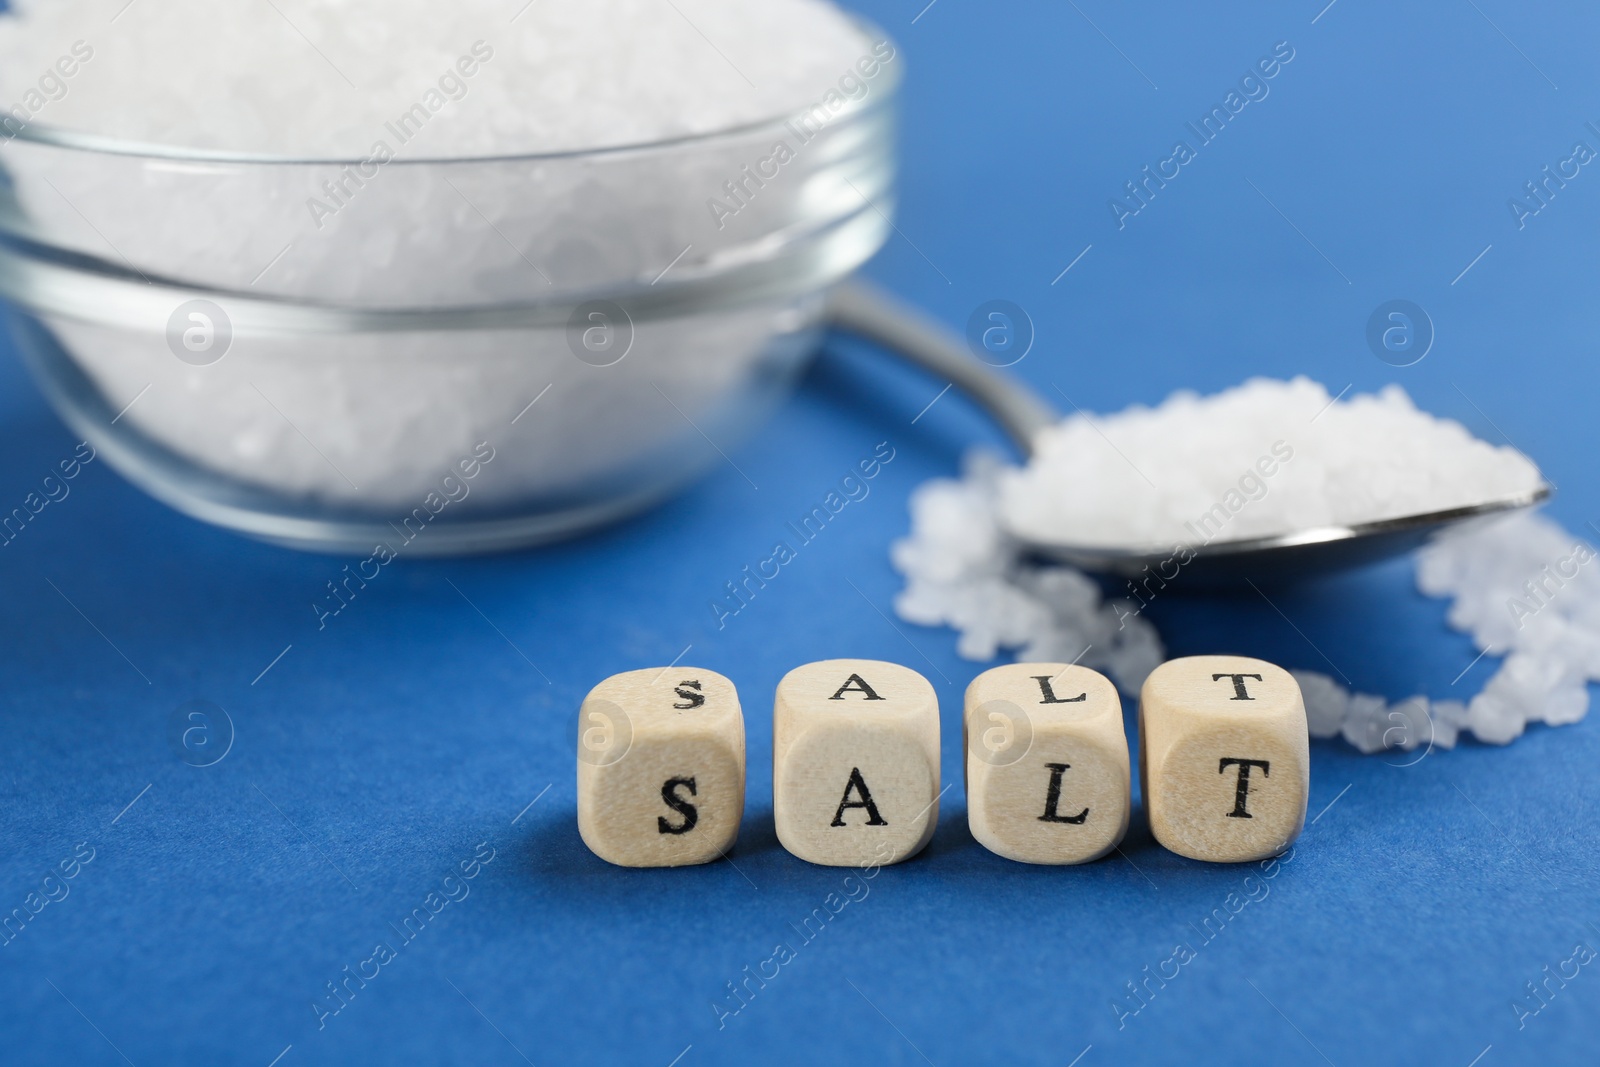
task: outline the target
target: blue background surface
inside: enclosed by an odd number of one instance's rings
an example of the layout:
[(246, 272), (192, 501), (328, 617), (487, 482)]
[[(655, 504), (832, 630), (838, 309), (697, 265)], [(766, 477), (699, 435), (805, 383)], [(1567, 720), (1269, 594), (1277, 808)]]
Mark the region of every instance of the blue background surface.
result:
[[(0, 955), (0, 1059), (32, 1063), (590, 1063), (881, 1062), (1482, 1064), (1595, 1062), (1600, 971), (1588, 966), (1520, 1027), (1512, 1002), (1583, 942), (1600, 947), (1596, 814), (1600, 723), (1534, 730), (1505, 750), (1468, 743), (1405, 768), (1330, 741), (1312, 744), (1311, 824), (1290, 861), (1209, 945), (1193, 929), (1243, 887), (1250, 868), (1194, 864), (1155, 846), (1138, 812), (1121, 856), (1080, 868), (1038, 869), (1000, 860), (970, 838), (960, 788), (959, 694), (980, 667), (955, 657), (953, 633), (886, 621), (900, 583), (886, 561), (912, 488), (994, 433), (954, 395), (911, 424), (940, 388), (849, 342), (836, 342), (766, 432), (730, 453), (758, 490), (727, 465), (667, 507), (581, 542), (500, 558), (394, 564), (321, 632), (308, 606), (344, 562), (257, 545), (173, 514), (96, 462), (0, 555), (0, 911), (10, 911), (83, 841), (95, 857)], [(958, 327), (983, 300), (1009, 298), (1029, 311), (1039, 340), (1015, 373), (1092, 411), (1296, 372), (1361, 391), (1400, 381), (1422, 406), (1532, 455), (1561, 489), (1550, 511), (1575, 531), (1600, 514), (1593, 478), (1600, 172), (1589, 166), (1520, 230), (1506, 202), (1600, 120), (1599, 16), (1585, 5), (1466, 0), (1397, 6), (1354, 0), (1289, 4), (977, 3), (864, 3), (907, 57), (899, 231), (868, 273)], [(770, 692), (801, 661), (844, 655), (893, 659), (926, 672), (940, 693), (947, 794), (934, 844), (914, 861), (888, 870), (721, 1027), (712, 1007), (849, 873), (806, 865), (776, 844), (770, 806)], [(751, 753), (747, 818), (731, 862), (655, 873), (610, 868), (587, 852), (576, 833), (572, 736), (577, 701), (602, 676), (677, 658), (733, 677), (744, 696)], [(1254, 595), (1160, 599), (1150, 611), (1173, 654), (1231, 651), (1347, 676), (1356, 688), (1393, 698), (1470, 696), (1496, 668), (1476, 651), (1413, 586), (1405, 560), (1274, 596), (1293, 626)], [(897, 449), (884, 474), (740, 614), (718, 631), (706, 604), (880, 441)], [(1280, 40), (1296, 57), (1195, 161), (1120, 231), (1106, 204)], [(74, 445), (8, 350), (0, 361), (0, 506), (18, 503)], [(471, 886), (321, 1029), (311, 1005), (482, 843), (495, 853)], [(1403, 370), (1378, 361), (1363, 341), (1367, 315), (1393, 297), (1422, 304), (1438, 329), (1429, 357)], [(226, 707), (238, 732), (228, 758), (206, 769), (180, 763), (166, 741), (169, 714), (193, 697)], [(1122, 997), (1182, 941), (1199, 953), (1135, 1015)]]

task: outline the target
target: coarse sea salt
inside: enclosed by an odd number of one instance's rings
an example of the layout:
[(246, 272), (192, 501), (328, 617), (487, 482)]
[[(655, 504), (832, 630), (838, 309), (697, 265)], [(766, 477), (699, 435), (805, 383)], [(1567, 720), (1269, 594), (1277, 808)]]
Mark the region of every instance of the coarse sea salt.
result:
[(1528, 493), (1542, 484), (1538, 469), (1515, 449), (1490, 445), (1471, 436), (1460, 424), (1419, 412), (1399, 385), (1336, 403), (1323, 386), (1302, 376), (1291, 381), (1255, 379), (1210, 397), (1179, 391), (1154, 408), (1136, 406), (1109, 416), (1073, 415), (1040, 435), (1035, 456), (1025, 468), (1003, 472), (999, 485), (1001, 514), (1011, 531), (1033, 542), (1160, 549), (1242, 539), (1433, 512)]
[(920, 486), (911, 496), (912, 534), (891, 547), (892, 562), (907, 578), (907, 585), (896, 601), (896, 609), (905, 620), (925, 625), (949, 625), (960, 631), (958, 653), (977, 662), (992, 659), (1003, 649), (1015, 649), (1019, 660), (1074, 662), (1106, 671), (1124, 692), (1136, 692), (1146, 676), (1163, 660), (1163, 649), (1154, 627), (1122, 600), (1105, 601), (1093, 580), (1072, 568), (1030, 564), (998, 521), (999, 482), (1007, 469), (996, 457), (980, 451), (969, 457), (962, 480), (937, 479)]
[[(0, 110), (43, 124), (137, 142), (316, 158), (363, 158), (388, 124), (434, 91), (456, 112), (414, 149), (418, 158), (555, 152), (637, 143), (722, 130), (789, 114), (814, 100), (862, 51), (862, 34), (836, 7), (821, 0), (534, 0), (231, 0), (171, 0), (131, 4), (126, 0), (12, 0), (0, 21)], [(455, 67), (463, 53), (480, 60), (469, 78)]]
[[(1481, 691), (1469, 700), (1431, 700), (1421, 695), (1398, 701), (1352, 692), (1325, 674), (1297, 670), (1313, 738), (1342, 737), (1363, 753), (1453, 747), (1463, 731), (1486, 743), (1505, 744), (1521, 735), (1529, 722), (1564, 725), (1582, 719), (1588, 708), (1587, 682), (1600, 680), (1600, 570), (1594, 548), (1545, 516), (1520, 513), (1457, 527), (1417, 554), (1417, 587), (1428, 596), (1451, 598), (1448, 624), (1469, 634), (1482, 654), (1505, 658)], [(960, 479), (933, 479), (911, 495), (911, 535), (892, 546), (892, 561), (908, 580), (895, 608), (908, 622), (955, 627), (960, 655), (982, 662), (1010, 649), (1019, 660), (1077, 661), (1104, 670), (1131, 696), (1165, 655), (1157, 632), (1132, 601), (1104, 598), (1097, 583), (1075, 569), (1032, 562), (1001, 521), (1002, 510), (1022, 483), (1064, 502), (1075, 468), (1058, 457), (1022, 473), (985, 452), (973, 454)], [(1443, 470), (1398, 474), (1388, 482), (1459, 491), (1512, 492), (1525, 487), (1532, 463), (1463, 436), (1465, 431), (1416, 411), (1397, 389), (1382, 397), (1333, 402), (1321, 418), (1360, 434), (1411, 426), (1446, 448), (1409, 451), (1429, 464), (1495, 462), (1495, 473)], [(1230, 450), (1211, 445), (1140, 454), (1172, 481), (1217, 490), (1259, 443), (1254, 435)], [(1304, 437), (1293, 458), (1272, 476), (1262, 506), (1276, 494), (1295, 497), (1294, 480), (1310, 471), (1327, 494), (1361, 481), (1352, 469), (1316, 450), (1331, 445), (1340, 456), (1360, 454), (1328, 436)], [(1101, 428), (1139, 427), (1117, 444), (1163, 433), (1159, 412), (1172, 412), (1174, 423), (1195, 431), (1194, 410), (1220, 403), (1186, 394), (1160, 406), (1094, 420)], [(1142, 512), (1149, 526), (1119, 516), (1117, 529), (1133, 543), (1196, 542), (1179, 521), (1188, 511), (1157, 508)], [(1293, 383), (1254, 382), (1222, 396), (1238, 404), (1242, 393), (1330, 401), (1321, 387), (1299, 378)], [(1367, 493), (1354, 502), (1335, 498), (1315, 505), (1329, 521), (1360, 522), (1393, 497)], [(1443, 508), (1473, 502), (1471, 496), (1437, 495), (1427, 498)], [(1346, 406), (1370, 409), (1354, 419), (1334, 414)], [(1080, 442), (1089, 417), (1078, 416), (1072, 437)], [(1301, 513), (1262, 507), (1261, 512), (1283, 519)], [(1057, 448), (1066, 434), (1052, 433)]]
[(1528, 724), (1567, 725), (1583, 719), (1589, 707), (1588, 682), (1600, 680), (1600, 573), (1594, 548), (1542, 515), (1517, 514), (1446, 534), (1418, 553), (1418, 589), (1431, 596), (1452, 598), (1447, 620), (1455, 628), (1470, 634), (1480, 653), (1505, 657), (1479, 693), (1468, 700), (1433, 700), (1420, 695), (1392, 704), (1380, 697), (1351, 693), (1325, 674), (1295, 671), (1306, 699), (1309, 730), (1313, 737), (1342, 736), (1363, 753), (1434, 747), (1453, 748), (1462, 730), (1487, 743), (1506, 744), (1522, 734)]
[[(244, 0), (223, 5), (194, 0), (126, 4), (124, 0), (19, 0), (0, 16), (0, 219), (30, 238), (160, 280), (326, 304), (408, 309), (525, 302), (654, 281), (672, 264), (676, 279), (771, 244), (777, 230), (795, 239), (827, 221), (826, 190), (806, 181), (840, 146), (804, 147), (811, 133), (877, 102), (896, 79), (895, 50), (825, 0), (682, 0), (507, 3), (502, 0)], [(156, 152), (64, 151), (28, 141), (51, 130), (109, 138), (118, 145), (160, 145)], [(774, 190), (748, 166), (774, 177), (771, 158), (780, 140), (805, 157)], [(216, 151), (246, 153), (250, 161), (188, 156)], [(804, 115), (807, 128), (799, 137), (779, 121)], [(883, 191), (854, 171), (865, 197)]]

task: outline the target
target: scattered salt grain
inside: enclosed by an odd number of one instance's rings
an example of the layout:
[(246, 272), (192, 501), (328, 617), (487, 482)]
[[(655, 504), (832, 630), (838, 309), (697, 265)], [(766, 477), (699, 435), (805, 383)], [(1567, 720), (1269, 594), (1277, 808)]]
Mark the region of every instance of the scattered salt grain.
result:
[[(1521, 570), (1532, 547), (1565, 544), (1560, 557), (1595, 559), (1594, 549), (1565, 533), (1555, 522), (1539, 516), (1519, 515), (1442, 538), (1419, 555), (1419, 585), (1426, 594), (1455, 597), (1449, 616), (1452, 625), (1472, 633), (1481, 652), (1506, 658), (1471, 702), (1448, 700), (1430, 702), (1420, 695), (1390, 706), (1380, 697), (1350, 693), (1331, 678), (1315, 672), (1294, 671), (1306, 700), (1311, 736), (1328, 738), (1338, 733), (1364, 754), (1418, 746), (1453, 749), (1461, 732), (1468, 731), (1483, 743), (1506, 744), (1520, 736), (1528, 724), (1567, 725), (1581, 720), (1589, 709), (1588, 682), (1600, 680), (1600, 672), (1589, 658), (1600, 644), (1600, 628), (1592, 618), (1595, 596), (1594, 579), (1583, 570), (1552, 593), (1546, 601), (1552, 615), (1544, 624), (1504, 627), (1501, 619), (1477, 617), (1483, 628), (1475, 629), (1468, 623), (1475, 607), (1494, 606), (1490, 613), (1513, 618), (1528, 595), (1527, 586), (1542, 576), (1544, 564)], [(1494, 645), (1482, 640), (1485, 628), (1504, 640)]]
[[(1046, 523), (1059, 541), (1151, 544), (1196, 540), (1184, 527), (1190, 501), (1219, 496), (1289, 424), (1267, 408), (1317, 415), (1317, 403), (1327, 407), (1315, 424), (1337, 430), (1301, 435), (1292, 461), (1277, 468), (1256, 512), (1227, 536), (1286, 531), (1272, 523), (1345, 523), (1385, 517), (1393, 509), (1444, 509), (1537, 486), (1538, 470), (1518, 454), (1471, 439), (1460, 426), (1417, 412), (1398, 389), (1337, 403), (1317, 384), (1299, 378), (1291, 383), (1255, 381), (1211, 399), (1180, 393), (1159, 407), (1103, 417), (1076, 416), (1048, 434), (1049, 456), (1020, 472), (985, 454), (970, 457), (961, 480), (936, 479), (918, 488), (911, 497), (911, 535), (892, 546), (892, 561), (907, 579), (896, 608), (907, 621), (957, 628), (961, 656), (988, 661), (1007, 649), (1020, 660), (1077, 661), (1107, 671), (1125, 693), (1132, 695), (1165, 654), (1155, 629), (1128, 600), (1103, 599), (1095, 582), (1071, 568), (1033, 563), (1001, 523), (1004, 510), (1014, 530), (1020, 518)], [(1409, 698), (1392, 703), (1380, 696), (1353, 693), (1326, 674), (1297, 670), (1312, 738), (1341, 737), (1363, 753), (1454, 747), (1463, 731), (1486, 743), (1508, 744), (1533, 721), (1557, 726), (1580, 721), (1588, 711), (1588, 681), (1600, 681), (1600, 569), (1594, 548), (1545, 516), (1521, 513), (1455, 528), (1417, 554), (1417, 587), (1429, 596), (1451, 599), (1447, 622), (1468, 634), (1484, 656), (1504, 656), (1498, 670), (1471, 701)], [(1254, 421), (1248, 434), (1209, 429), (1201, 409)], [(1169, 495), (1134, 493), (1136, 462), (1161, 483), (1183, 487)], [(1097, 426), (1130, 455), (1094, 455)], [(1064, 485), (1080, 500), (1080, 484), (1093, 521), (1068, 510)], [(1119, 512), (1113, 488), (1144, 502)], [(1028, 512), (1023, 494), (1030, 489), (1050, 500)], [(1376, 462), (1372, 478), (1363, 478), (1360, 463)], [(1068, 448), (1092, 453), (1072, 459)]]
[(959, 631), (958, 654), (973, 660), (991, 660), (1003, 649), (1016, 650), (1019, 659), (1079, 663), (1106, 671), (1125, 692), (1134, 692), (1164, 656), (1156, 629), (1121, 600), (1104, 601), (1092, 579), (1070, 568), (1029, 564), (997, 522), (998, 483), (1005, 469), (998, 459), (980, 452), (970, 457), (962, 480), (936, 479), (921, 486), (911, 496), (912, 535), (891, 546), (892, 563), (907, 577), (907, 585), (896, 601), (896, 610), (906, 620), (925, 625), (950, 625)]

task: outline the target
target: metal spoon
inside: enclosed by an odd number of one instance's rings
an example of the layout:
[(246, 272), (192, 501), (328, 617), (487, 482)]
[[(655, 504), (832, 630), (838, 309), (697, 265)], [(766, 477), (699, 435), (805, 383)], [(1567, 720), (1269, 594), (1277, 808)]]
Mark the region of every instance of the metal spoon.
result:
[[(1149, 546), (1086, 545), (1018, 539), (1030, 554), (1092, 572), (1130, 578), (1152, 575), (1171, 581), (1175, 569), (1201, 585), (1228, 585), (1258, 578), (1263, 580), (1320, 575), (1400, 555), (1424, 544), (1439, 532), (1468, 521), (1504, 514), (1543, 503), (1552, 495), (1551, 486), (1544, 484), (1529, 492), (1464, 507), (1341, 526), (1322, 527), (1271, 536), (1220, 541), (1188, 546), (1194, 557), (1179, 565), (1173, 545)], [(1060, 420), (1060, 415), (1029, 389), (974, 358), (946, 327), (858, 278), (837, 288), (829, 301), (832, 326), (874, 342), (965, 393), (997, 422), (1026, 459), (1032, 457), (1037, 433)]]

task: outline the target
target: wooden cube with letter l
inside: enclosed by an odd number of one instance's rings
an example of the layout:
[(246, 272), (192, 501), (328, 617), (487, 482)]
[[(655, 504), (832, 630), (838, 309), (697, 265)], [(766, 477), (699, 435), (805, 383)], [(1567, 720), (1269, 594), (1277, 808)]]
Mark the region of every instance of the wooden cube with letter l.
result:
[(817, 864), (840, 866), (884, 865), (908, 859), (927, 845), (937, 822), (940, 791), (938, 701), (932, 685), (917, 672), (897, 664), (868, 660), (841, 659), (809, 663), (790, 672), (779, 683), (774, 704), (774, 812), (779, 841), (794, 855)]
[(705, 863), (721, 856), (734, 844), (743, 812), (745, 787), (745, 740), (742, 713), (734, 683), (714, 671), (682, 666), (631, 671), (609, 677), (588, 693), (579, 712), (577, 773), (579, 830), (584, 842), (595, 854), (612, 863), (632, 867), (665, 867)]
[(1152, 833), (1163, 846), (1188, 858), (1221, 862), (1257, 861), (1281, 853), (1303, 830), (1309, 790), (1309, 749), (1306, 714), (1299, 685), (1286, 670), (1261, 660), (1234, 656), (1195, 656), (1168, 661), (1152, 672), (1142, 688), (1139, 713), (1141, 784)]
[(1120, 697), (1110, 680), (1089, 668), (1059, 663), (1019, 663), (994, 668), (979, 675), (966, 690), (964, 723), (966, 784), (969, 826), (975, 838), (988, 849), (1006, 858), (1034, 864), (1077, 864), (1099, 858), (1117, 846), (1128, 828), (1130, 808), (1130, 762)]

